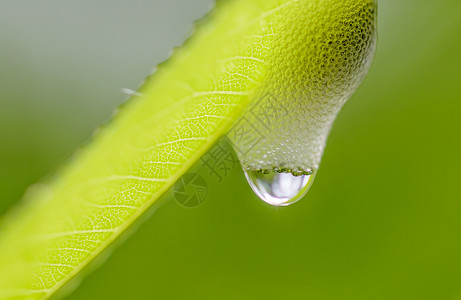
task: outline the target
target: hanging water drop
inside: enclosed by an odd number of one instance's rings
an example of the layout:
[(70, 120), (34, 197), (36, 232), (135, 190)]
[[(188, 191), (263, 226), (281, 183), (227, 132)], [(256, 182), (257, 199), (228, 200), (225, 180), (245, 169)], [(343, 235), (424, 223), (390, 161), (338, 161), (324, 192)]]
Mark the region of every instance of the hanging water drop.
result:
[[(297, 201), (305, 195), (312, 183), (322, 157), (330, 130), (341, 108), (357, 89), (371, 65), (376, 44), (376, 25), (377, 1), (334, 1), (335, 5), (329, 6), (328, 1), (314, 0), (312, 10), (300, 11), (299, 20), (304, 20), (304, 26), (284, 27), (271, 26), (267, 36), (273, 36), (272, 47), (262, 59), (271, 61), (262, 75), (264, 80), (252, 94), (252, 98), (241, 117), (227, 134), (236, 151), (249, 183), (254, 192), (263, 200), (272, 205), (285, 206)], [(286, 43), (287, 38), (294, 43), (286, 47), (276, 46)], [(289, 32), (295, 33), (296, 39), (290, 37)]]
[(247, 180), (255, 194), (267, 203), (276, 206), (288, 206), (300, 200), (306, 194), (313, 182), (316, 173), (312, 173), (308, 175), (303, 175), (295, 176), (290, 173), (282, 173), (272, 172), (266, 174), (258, 170), (259, 171), (244, 171)]

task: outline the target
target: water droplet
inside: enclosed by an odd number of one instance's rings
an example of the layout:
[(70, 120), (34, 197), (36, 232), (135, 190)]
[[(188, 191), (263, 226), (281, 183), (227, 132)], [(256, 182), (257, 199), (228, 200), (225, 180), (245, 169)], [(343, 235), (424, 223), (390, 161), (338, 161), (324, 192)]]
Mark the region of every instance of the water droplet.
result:
[(312, 184), (315, 176), (315, 172), (313, 172), (309, 175), (303, 175), (295, 176), (290, 173), (283, 173), (255, 171), (249, 170), (251, 171), (244, 171), (247, 180), (253, 190), (258, 196), (260, 198), (267, 203), (276, 206), (288, 206), (300, 200), (307, 192)]

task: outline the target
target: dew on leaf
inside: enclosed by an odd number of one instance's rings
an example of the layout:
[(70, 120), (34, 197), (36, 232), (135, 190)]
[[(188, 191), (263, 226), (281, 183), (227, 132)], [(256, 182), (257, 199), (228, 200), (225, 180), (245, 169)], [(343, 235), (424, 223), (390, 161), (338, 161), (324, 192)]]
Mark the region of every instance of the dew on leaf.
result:
[(252, 189), (258, 197), (267, 203), (276, 206), (288, 206), (300, 200), (308, 191), (313, 182), (315, 176), (315, 172), (311, 172), (311, 174), (295, 176), (291, 173), (285, 173), (271, 172), (267, 174), (267, 172), (255, 171), (247, 170), (249, 171), (244, 171), (246, 178)]

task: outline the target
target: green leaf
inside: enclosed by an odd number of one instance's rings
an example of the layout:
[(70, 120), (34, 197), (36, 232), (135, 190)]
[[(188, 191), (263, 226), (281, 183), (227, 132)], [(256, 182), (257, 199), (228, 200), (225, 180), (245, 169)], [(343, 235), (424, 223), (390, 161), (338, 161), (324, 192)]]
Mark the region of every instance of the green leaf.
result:
[[(309, 59), (318, 59), (316, 72), (321, 72), (322, 57), (309, 57), (309, 51), (297, 51), (307, 44), (312, 48), (324, 46), (329, 36), (325, 33), (335, 33), (345, 15), (351, 18), (360, 18), (360, 15), (348, 13), (366, 8), (374, 2), (370, 0), (237, 0), (219, 2), (217, 6), (183, 47), (177, 50), (141, 88), (139, 94), (122, 107), (112, 121), (95, 136), (90, 144), (77, 154), (57, 176), (49, 182), (33, 186), (26, 195), (23, 205), (12, 212), (3, 220), (0, 239), (0, 298), (5, 299), (44, 299), (52, 295), (72, 279), (137, 221), (220, 137), (228, 131), (257, 93), (266, 88), (267, 74), (272, 70), (296, 70), (288, 75), (305, 82), (305, 70), (297, 65)], [(320, 25), (326, 32), (313, 33), (309, 31), (313, 24)], [(278, 84), (281, 92), (289, 89), (282, 80)], [(299, 59), (291, 60), (295, 54)]]

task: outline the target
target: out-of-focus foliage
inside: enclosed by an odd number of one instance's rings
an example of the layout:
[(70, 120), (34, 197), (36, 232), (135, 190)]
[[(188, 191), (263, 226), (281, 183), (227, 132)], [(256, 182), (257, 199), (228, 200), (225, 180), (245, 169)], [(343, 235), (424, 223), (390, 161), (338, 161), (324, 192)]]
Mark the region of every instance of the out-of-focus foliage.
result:
[[(380, 2), (379, 45), (374, 66), (358, 93), (343, 110), (335, 124), (315, 183), (307, 197), (292, 207), (277, 209), (261, 203), (252, 193), (240, 172), (235, 171), (220, 184), (201, 167), (210, 188), (207, 202), (194, 209), (181, 208), (175, 201), (168, 202), (124, 244), (114, 252), (106, 264), (87, 278), (68, 299), (166, 299), (261, 299), (456, 299), (461, 298), (461, 243), (458, 237), (461, 228), (459, 178), (461, 145), (459, 116), (461, 111), (459, 78), (461, 45), (457, 37), (461, 34), (461, 3), (457, 1), (404, 1), (390, 0)], [(2, 88), (0, 118), (0, 192), (2, 212), (19, 198), (27, 186), (45, 175), (62, 162), (96, 125), (108, 117), (112, 109), (123, 97), (116, 94), (121, 86), (133, 87), (142, 75), (150, 72), (144, 61), (152, 61), (157, 46), (164, 52), (183, 38), (178, 30), (190, 22), (183, 18), (166, 20), (181, 12), (193, 19), (200, 15), (192, 1), (171, 2), (171, 11), (162, 11), (149, 1), (136, 1), (127, 6), (120, 3), (108, 6), (87, 1), (72, 8), (69, 3), (55, 4), (58, 13), (37, 7), (18, 10), (24, 17), (6, 18), (6, 12), (16, 12), (11, 0), (8, 9), (0, 9), (0, 64), (2, 68), (0, 84)], [(133, 32), (113, 30), (120, 23), (129, 24), (131, 19)], [(175, 33), (179, 37), (168, 45), (161, 38)]]

